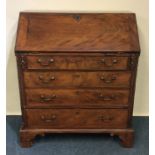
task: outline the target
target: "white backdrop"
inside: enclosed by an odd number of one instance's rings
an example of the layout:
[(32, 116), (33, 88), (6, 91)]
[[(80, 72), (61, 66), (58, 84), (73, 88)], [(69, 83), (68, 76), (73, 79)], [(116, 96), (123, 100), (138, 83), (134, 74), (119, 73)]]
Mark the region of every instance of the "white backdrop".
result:
[(140, 40), (141, 50), (141, 54), (139, 62), (135, 99), (134, 111), (134, 115), (148, 115), (148, 58), (149, 54), (148, 43), (148, 4), (148, 0), (90, 0), (34, 0), (7, 0), (7, 10), (6, 14), (7, 22), (6, 21), (7, 28), (7, 48), (6, 46), (7, 52), (7, 92), (7, 112), (6, 110), (7, 115), (16, 115), (21, 114), (20, 105), (18, 85), (17, 74), (16, 64), (15, 60), (14, 51), (15, 42), (17, 26), (18, 16), (20, 11), (30, 11), (63, 12), (127, 12), (135, 12), (137, 16), (137, 20)]

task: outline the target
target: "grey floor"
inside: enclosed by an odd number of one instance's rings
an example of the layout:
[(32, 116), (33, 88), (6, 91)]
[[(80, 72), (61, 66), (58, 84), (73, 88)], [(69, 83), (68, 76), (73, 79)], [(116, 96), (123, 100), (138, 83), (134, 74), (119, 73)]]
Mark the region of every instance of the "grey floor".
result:
[(119, 139), (116, 137), (110, 137), (109, 135), (83, 134), (64, 134), (60, 135), (56, 134), (48, 135), (44, 137), (37, 137), (35, 141), (35, 143), (32, 147), (27, 149), (23, 148), (20, 147), (18, 137), (18, 133), (21, 121), (21, 117), (17, 116), (7, 116), (6, 120), (7, 122), (6, 131), (7, 129), (7, 135), (6, 139), (7, 141), (7, 145), (6, 152), (7, 150), (7, 155), (149, 155), (149, 141), (148, 139), (149, 135), (149, 131), (148, 127), (149, 125), (149, 121), (148, 117), (134, 117), (133, 122), (133, 126), (136, 132), (135, 135), (135, 142), (134, 147), (130, 149), (124, 148), (122, 148), (119, 144)]

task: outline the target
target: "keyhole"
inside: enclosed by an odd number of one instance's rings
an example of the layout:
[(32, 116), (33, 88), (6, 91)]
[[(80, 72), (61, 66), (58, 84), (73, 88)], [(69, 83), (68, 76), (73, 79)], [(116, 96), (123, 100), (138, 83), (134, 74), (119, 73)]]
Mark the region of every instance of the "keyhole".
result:
[(75, 15), (73, 16), (76, 21), (80, 21), (81, 18), (80, 15)]

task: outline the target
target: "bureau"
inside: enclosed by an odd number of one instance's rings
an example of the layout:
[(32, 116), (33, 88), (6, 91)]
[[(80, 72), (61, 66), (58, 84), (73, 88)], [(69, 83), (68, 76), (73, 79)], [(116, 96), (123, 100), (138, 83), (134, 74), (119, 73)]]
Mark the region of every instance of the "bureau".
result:
[(140, 50), (136, 22), (136, 18), (134, 13), (41, 13), (21, 12), (19, 18), (16, 42), (15, 51), (17, 61), (20, 93), (22, 116), (22, 125), (20, 131), (20, 141), (22, 147), (30, 147), (37, 135), (43, 136), (47, 133), (96, 133), (100, 134), (105, 133), (118, 136), (123, 147), (132, 147), (134, 139), (134, 131), (132, 128), (132, 116), (134, 99), (136, 75), (138, 60), (140, 54)]

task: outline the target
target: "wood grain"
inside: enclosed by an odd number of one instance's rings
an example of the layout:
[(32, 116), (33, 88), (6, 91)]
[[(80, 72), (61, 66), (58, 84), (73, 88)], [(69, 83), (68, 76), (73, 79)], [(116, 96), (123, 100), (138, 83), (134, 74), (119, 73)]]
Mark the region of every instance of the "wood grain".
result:
[(22, 115), (22, 126), (20, 130), (20, 142), (22, 147), (30, 147), (37, 135), (43, 136), (47, 133), (108, 133), (112, 135), (117, 135), (120, 139), (123, 147), (132, 147), (134, 140), (134, 131), (132, 128), (132, 118), (138, 59), (140, 50), (135, 13), (41, 13), (21, 12), (19, 18), (16, 42), (15, 53), (17, 57), (18, 72)]
[(41, 55), (39, 56), (28, 56), (26, 57), (27, 63), (27, 68), (30, 69), (40, 69), (47, 70), (45, 69), (60, 70), (116, 70), (114, 69), (122, 70), (126, 70), (128, 66), (128, 57), (123, 57), (101, 56), (93, 56), (89, 55), (85, 56), (73, 56), (65, 55), (67, 56), (61, 55), (63, 56), (47, 55)]
[(53, 87), (61, 88), (62, 87), (116, 87), (123, 88), (121, 87), (128, 88), (130, 84), (131, 73), (129, 72), (118, 72), (114, 71), (110, 72), (86, 72), (82, 71), (78, 72), (79, 71), (73, 72), (57, 72), (50, 72), (46, 71), (48, 72), (24, 72), (24, 76), (25, 86), (28, 88)]
[[(120, 13), (114, 13), (88, 14), (80, 13), (76, 14), (72, 13), (64, 14), (59, 13), (55, 14), (51, 13), (20, 13), (20, 20), (18, 20), (23, 22), (18, 24), (23, 25), (27, 25), (26, 28), (22, 26), (19, 26), (19, 32), (17, 36), (16, 52), (27, 51), (50, 51), (48, 52), (57, 51), (62, 51), (60, 52), (66, 51), (71, 52), (76, 51), (80, 52), (87, 51), (100, 51), (102, 52), (107, 51), (112, 52), (110, 51), (134, 52), (132, 51), (138, 52), (140, 51), (138, 38), (138, 34), (136, 30), (135, 14), (127, 13), (124, 14)], [(75, 15), (80, 16), (80, 20), (78, 21), (73, 17), (77, 16)], [(23, 38), (20, 36), (28, 36)], [(24, 30), (27, 29), (27, 31)]]
[(129, 97), (129, 90), (124, 90), (118, 89), (114, 90), (108, 89), (84, 89), (86, 90), (80, 89), (26, 89), (26, 104), (25, 106), (29, 108), (36, 108), (40, 107), (44, 108), (44, 107), (48, 108), (53, 107), (82, 107), (80, 108), (87, 107), (107, 107), (111, 106), (116, 107), (126, 106), (128, 105)]
[(74, 128), (72, 129), (81, 128), (126, 128), (127, 126), (127, 122), (128, 110), (120, 109), (79, 109), (81, 110), (75, 109), (71, 110), (67, 109), (58, 109), (60, 110), (54, 109), (27, 109), (26, 112), (28, 124), (27, 125), (28, 128), (67, 128)]

